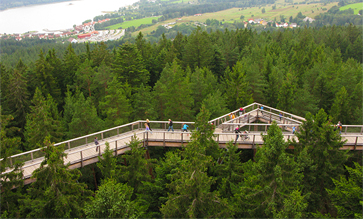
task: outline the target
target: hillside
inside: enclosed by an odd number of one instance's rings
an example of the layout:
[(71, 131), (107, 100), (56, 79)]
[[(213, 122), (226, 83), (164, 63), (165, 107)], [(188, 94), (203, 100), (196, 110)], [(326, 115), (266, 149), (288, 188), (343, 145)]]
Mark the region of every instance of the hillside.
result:
[[(151, 32), (156, 30), (158, 26), (163, 25), (174, 22), (178, 25), (183, 23), (189, 25), (195, 22), (200, 22), (205, 23), (207, 19), (216, 19), (220, 21), (232, 23), (233, 22), (241, 22), (245, 21), (250, 18), (262, 18), (265, 20), (273, 20), (280, 21), (280, 17), (284, 16), (285, 18), (294, 17), (300, 12), (305, 16), (310, 17), (314, 17), (322, 13), (324, 13), (332, 7), (338, 4), (335, 1), (334, 3), (324, 4), (325, 3), (307, 4), (298, 4), (294, 5), (278, 4), (276, 5), (276, 9), (272, 9), (273, 5), (267, 5), (264, 7), (255, 7), (240, 9), (242, 8), (234, 8), (212, 13), (206, 13), (201, 16), (186, 16), (181, 18), (181, 20), (173, 19), (168, 20), (160, 22), (154, 25), (140, 30), (131, 34), (136, 37), (140, 31), (144, 34), (150, 34)], [(266, 13), (262, 13), (262, 8), (265, 8)], [(241, 16), (245, 16), (243, 20), (240, 19)]]

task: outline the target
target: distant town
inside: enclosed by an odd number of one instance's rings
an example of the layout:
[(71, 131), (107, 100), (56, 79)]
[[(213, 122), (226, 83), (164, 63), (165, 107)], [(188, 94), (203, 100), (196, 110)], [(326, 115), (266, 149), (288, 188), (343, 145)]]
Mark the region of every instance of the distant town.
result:
[[(43, 33), (36, 32), (32, 33), (18, 34), (0, 34), (0, 39), (7, 39), (14, 38), (18, 41), (27, 38), (52, 39), (67, 39), (67, 41), (72, 43), (95, 42), (99, 42), (111, 40), (116, 40), (120, 38), (125, 35), (125, 29), (109, 30), (100, 30), (96, 31), (94, 27), (95, 23), (101, 23), (111, 20), (107, 18), (102, 20), (85, 23), (81, 25), (75, 26), (71, 29), (64, 30), (60, 31), (47, 31)], [(284, 28), (294, 28), (299, 26), (295, 23), (289, 23), (285, 22), (279, 23), (272, 21), (266, 21), (260, 18), (256, 19), (251, 18), (244, 22), (244, 26), (246, 29), (248, 24), (265, 26), (268, 25)], [(178, 21), (182, 20), (182, 18), (178, 18), (175, 22), (173, 22), (161, 25), (168, 29), (172, 28)], [(204, 23), (197, 22), (193, 23), (197, 26), (208, 26)], [(315, 19), (307, 17), (303, 19), (306, 21), (312, 22), (316, 20)], [(193, 16), (202, 16), (202, 14), (196, 14)]]
[(33, 32), (21, 34), (0, 34), (0, 39), (6, 39), (15, 38), (15, 40), (20, 41), (26, 38), (53, 39), (67, 39), (68, 42), (75, 43), (81, 43), (90, 41), (91, 42), (99, 42), (103, 41), (116, 40), (120, 38), (125, 35), (125, 29), (109, 30), (102, 30), (96, 31), (93, 26), (97, 23), (102, 23), (111, 20), (107, 18), (96, 22), (91, 22), (85, 23), (81, 25), (75, 26), (74, 28), (63, 30), (57, 31)]

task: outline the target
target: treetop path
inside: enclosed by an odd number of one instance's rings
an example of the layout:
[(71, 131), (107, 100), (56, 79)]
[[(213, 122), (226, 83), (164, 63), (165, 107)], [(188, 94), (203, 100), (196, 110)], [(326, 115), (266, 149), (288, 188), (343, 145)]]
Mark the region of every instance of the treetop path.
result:
[[(103, 153), (106, 147), (105, 143), (109, 142), (109, 148), (113, 151), (116, 156), (124, 153), (130, 149), (128, 145), (134, 136), (140, 140), (144, 147), (154, 146), (163, 147), (180, 147), (188, 143), (191, 139), (191, 132), (181, 132), (181, 128), (184, 123), (189, 125), (190, 130), (196, 129), (194, 122), (173, 121), (174, 132), (168, 131), (168, 121), (150, 121), (152, 133), (146, 131), (143, 124), (147, 121), (140, 120), (134, 122), (73, 139), (54, 144), (54, 146), (63, 147), (67, 156), (63, 158), (65, 164), (70, 164), (69, 168), (79, 168), (97, 162), (99, 158)], [(282, 130), (285, 141), (292, 139), (298, 140), (292, 132), (292, 128), (295, 127), (298, 133), (300, 124), (306, 120), (302, 117), (257, 103), (254, 103), (247, 106), (243, 107), (244, 111), (241, 116), (238, 109), (208, 122), (215, 124), (216, 128), (214, 132), (214, 140), (222, 147), (226, 147), (228, 142), (232, 141), (238, 144), (238, 148), (243, 149), (255, 149), (263, 145), (263, 140), (262, 135), (266, 135), (268, 128), (274, 120)], [(32, 183), (35, 179), (31, 178), (33, 171), (39, 167), (44, 158), (44, 153), (41, 147), (37, 149), (14, 155), (9, 157), (8, 161), (11, 167), (16, 162), (23, 162), (24, 164), (21, 168), (24, 174), (25, 184)], [(363, 125), (343, 125), (341, 136), (345, 143), (341, 150), (363, 150)], [(243, 136), (236, 141), (236, 134), (233, 130), (238, 126), (242, 131), (246, 130), (248, 134), (238, 134)], [(99, 144), (97, 147), (94, 142), (96, 136), (99, 140)], [(13, 170), (10, 167), (5, 173)], [(233, 114), (235, 118), (231, 117)]]

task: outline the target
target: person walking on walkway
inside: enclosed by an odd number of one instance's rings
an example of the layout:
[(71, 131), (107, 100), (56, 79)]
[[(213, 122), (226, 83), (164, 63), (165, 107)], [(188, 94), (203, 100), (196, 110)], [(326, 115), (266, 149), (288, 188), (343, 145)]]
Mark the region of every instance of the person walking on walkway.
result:
[(151, 132), (152, 130), (150, 124), (150, 122), (147, 118), (146, 120), (147, 124), (150, 130)]
[(152, 132), (147, 124), (148, 123), (145, 123), (145, 127), (146, 129), (145, 130), (150, 132), (152, 135)]
[(263, 111), (264, 107), (262, 105), (261, 107), (261, 113), (263, 116)]
[(241, 133), (238, 127), (235, 128), (236, 137), (235, 141), (236, 143), (239, 137), (240, 132)]
[(184, 123), (182, 128), (182, 132), (185, 132), (183, 131), (187, 132), (189, 130), (187, 130), (189, 126), (188, 125)]
[(169, 121), (169, 125), (168, 132), (169, 132), (171, 128), (174, 133), (173, 125), (173, 122), (170, 118)]
[(96, 148), (96, 153), (98, 151), (99, 145), (98, 147), (99, 144), (98, 139), (99, 138), (95, 137), (94, 142), (97, 147)]
[(296, 130), (295, 125), (292, 129), (292, 134), (294, 134)]
[(244, 109), (241, 107), (239, 110), (239, 116), (242, 116)]
[(283, 114), (279, 113), (280, 122), (282, 119), (282, 115)]

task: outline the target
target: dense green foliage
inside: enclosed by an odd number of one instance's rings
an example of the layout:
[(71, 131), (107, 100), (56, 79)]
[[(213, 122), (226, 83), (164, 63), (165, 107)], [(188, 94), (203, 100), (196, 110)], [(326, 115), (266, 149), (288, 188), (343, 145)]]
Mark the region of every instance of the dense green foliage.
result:
[[(162, 35), (157, 43), (146, 42), (141, 33), (135, 41), (112, 47), (113, 43), (91, 45), (64, 45), (60, 57), (57, 48), (39, 52), (34, 63), (26, 63), (20, 55), (13, 66), (6, 63), (0, 65), (1, 75), (2, 157), (45, 145), (46, 160), (33, 175), (38, 180), (27, 188), (20, 187), (15, 191), (2, 191), (1, 213), (3, 217), (221, 217), (320, 217), (329, 215), (335, 217), (360, 217), (361, 197), (356, 194), (361, 165), (357, 163), (353, 168), (349, 165), (348, 154), (339, 150), (343, 144), (339, 135), (331, 126), (339, 120), (346, 124), (362, 124), (362, 36), (362, 30), (354, 25), (317, 28), (307, 28), (261, 33), (246, 29), (207, 32), (200, 29), (194, 30), (188, 37), (178, 33), (173, 41)], [(116, 158), (107, 150), (98, 166), (85, 167), (80, 170), (94, 176), (92, 180), (77, 170), (68, 170), (61, 160), (65, 153), (51, 146), (50, 142), (65, 140), (136, 120), (147, 118), (155, 120), (196, 121), (197, 130), (193, 131), (192, 141), (181, 150), (156, 151), (158, 159), (145, 159), (145, 150), (136, 138), (130, 144), (131, 150), (126, 154)], [(247, 150), (240, 152), (230, 143), (227, 150), (221, 150), (213, 139), (213, 125), (206, 123), (210, 119), (255, 101), (307, 117), (297, 136), (299, 142), (292, 142), (296, 148), (292, 153), (288, 148), (277, 125), (272, 125), (264, 139), (264, 147), (258, 149), (253, 163)], [(14, 172), (19, 175), (6, 175), (12, 182), (3, 184), (4, 189), (21, 184), (20, 172)], [(5, 158), (2, 171), (10, 164)], [(96, 193), (92, 198), (89, 188), (93, 188)], [(349, 206), (339, 200), (348, 200)], [(125, 213), (119, 208), (130, 209)], [(121, 192), (122, 196), (110, 195)], [(344, 195), (338, 193), (344, 190)]]

